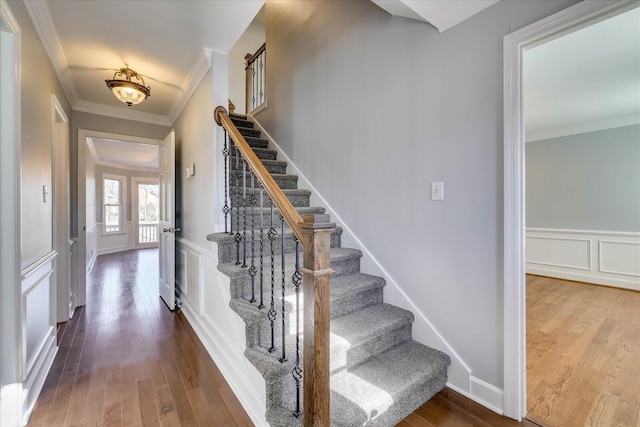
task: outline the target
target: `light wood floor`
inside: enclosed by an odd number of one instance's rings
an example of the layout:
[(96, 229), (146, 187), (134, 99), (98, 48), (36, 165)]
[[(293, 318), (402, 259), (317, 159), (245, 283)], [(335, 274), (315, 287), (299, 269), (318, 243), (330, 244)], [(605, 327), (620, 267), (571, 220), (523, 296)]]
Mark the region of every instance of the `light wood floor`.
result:
[(631, 291), (537, 276), (527, 276), (527, 408), (534, 421), (554, 427), (611, 426), (640, 427), (640, 292)]

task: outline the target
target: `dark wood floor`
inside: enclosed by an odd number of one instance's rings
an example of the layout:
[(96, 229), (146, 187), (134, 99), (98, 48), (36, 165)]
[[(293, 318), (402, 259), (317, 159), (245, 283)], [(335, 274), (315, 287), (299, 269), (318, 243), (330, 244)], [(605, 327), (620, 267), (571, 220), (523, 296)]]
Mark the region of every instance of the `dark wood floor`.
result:
[(527, 408), (531, 417), (541, 424), (558, 427), (610, 426), (640, 427), (640, 292), (536, 276), (527, 276)]
[[(182, 314), (169, 312), (158, 296), (158, 253), (155, 248), (100, 256), (89, 279), (87, 305), (78, 309), (71, 320), (59, 328), (59, 350), (31, 418), (29, 426), (251, 426), (252, 422)], [(478, 426), (483, 427), (536, 426), (528, 421), (520, 423), (504, 418), (446, 388), (398, 425), (405, 427), (440, 426)]]

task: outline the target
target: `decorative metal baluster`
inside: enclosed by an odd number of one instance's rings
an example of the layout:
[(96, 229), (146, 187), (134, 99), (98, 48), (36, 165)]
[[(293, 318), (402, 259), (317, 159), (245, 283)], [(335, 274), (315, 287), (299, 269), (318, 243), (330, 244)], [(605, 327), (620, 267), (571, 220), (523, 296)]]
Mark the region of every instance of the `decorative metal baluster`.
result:
[(250, 255), (251, 259), (251, 266), (249, 270), (249, 273), (251, 277), (252, 297), (250, 301), (252, 303), (256, 302), (255, 295), (255, 277), (257, 273), (254, 256), (255, 249), (255, 206), (256, 202), (255, 187), (255, 180), (254, 175), (252, 171), (250, 171), (251, 179), (251, 192), (249, 198), (249, 202), (251, 206), (251, 251)]
[[(233, 148), (233, 152), (235, 156), (235, 169), (234, 173), (235, 181), (235, 204), (232, 200), (232, 214), (235, 206), (236, 228), (236, 233), (234, 237), (234, 241), (236, 242), (236, 265), (240, 265), (240, 244), (242, 240), (242, 236), (240, 233), (240, 196), (239, 188), (240, 190), (240, 168), (239, 164), (240, 160), (240, 154), (238, 149), (234, 144)], [(233, 214), (232, 217), (233, 220)]]
[(282, 297), (281, 301), (282, 321), (282, 355), (280, 359), (279, 359), (281, 363), (287, 361), (286, 355), (285, 342), (285, 283), (286, 279), (285, 266), (285, 233), (284, 235), (285, 221), (282, 217), (281, 224), (281, 260), (282, 268), (281, 293)]
[(256, 75), (254, 62), (251, 67), (252, 81), (252, 110), (255, 109), (256, 105), (256, 80), (255, 75)]
[(263, 211), (264, 205), (263, 201), (264, 189), (260, 184), (260, 269), (260, 303), (258, 307), (261, 309), (264, 308), (263, 297), (263, 283), (264, 279), (263, 275), (264, 267), (264, 246), (263, 242), (264, 236), (263, 232), (264, 228), (264, 218)]
[(244, 214), (243, 225), (243, 260), (242, 267), (245, 268), (247, 267), (246, 261), (247, 255), (246, 251), (247, 231), (247, 208), (246, 185), (246, 177), (247, 169), (246, 171), (247, 164), (243, 157), (242, 162), (243, 169), (242, 174), (242, 181), (243, 189), (242, 193), (243, 201), (243, 210)]
[(302, 282), (302, 274), (300, 273), (299, 252), (299, 242), (297, 238), (295, 238), (295, 271), (292, 277), (292, 282), (295, 287), (296, 299), (296, 304), (295, 308), (296, 314), (296, 364), (292, 371), (292, 375), (296, 385), (296, 408), (293, 414), (297, 419), (302, 416), (300, 404), (301, 390), (301, 381), (303, 372), (300, 366), (300, 303), (299, 299), (300, 295), (300, 286)]
[(260, 54), (260, 72), (259, 70), (260, 86), (259, 92), (260, 106), (264, 101), (264, 88), (265, 84), (264, 73), (264, 67), (263, 60), (265, 53)]
[(277, 232), (273, 226), (274, 224), (274, 210), (273, 201), (270, 201), (270, 206), (271, 226), (268, 232), (268, 237), (270, 241), (271, 261), (271, 297), (270, 308), (268, 312), (268, 319), (270, 320), (271, 332), (271, 347), (269, 348), (269, 352), (275, 351), (275, 336), (274, 331), (275, 325), (275, 321), (277, 317), (277, 313), (275, 309), (274, 293), (275, 281), (275, 273), (274, 242), (277, 237)]
[(228, 201), (228, 167), (229, 151), (227, 147), (227, 131), (223, 127), (224, 133), (224, 145), (223, 149), (224, 163), (224, 193), (225, 191), (224, 200), (224, 204), (223, 209), (225, 225), (225, 233), (228, 233), (228, 215), (230, 211)]

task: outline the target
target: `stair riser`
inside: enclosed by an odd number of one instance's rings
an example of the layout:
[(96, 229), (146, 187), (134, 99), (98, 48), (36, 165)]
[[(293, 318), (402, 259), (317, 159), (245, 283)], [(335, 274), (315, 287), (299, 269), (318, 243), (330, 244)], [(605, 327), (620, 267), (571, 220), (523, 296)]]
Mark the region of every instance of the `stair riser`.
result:
[[(297, 189), (297, 176), (287, 175), (280, 175), (276, 174), (271, 176), (281, 189)], [(230, 185), (230, 190), (235, 192), (235, 188), (239, 187), (242, 193), (243, 183), (243, 176), (238, 177), (240, 182), (236, 183), (236, 178), (232, 176), (229, 183)], [(250, 176), (247, 172), (247, 189), (250, 190)], [(240, 184), (239, 186), (235, 184)]]
[(336, 318), (375, 304), (379, 304), (383, 302), (383, 287), (377, 288), (339, 298), (339, 299), (331, 298), (331, 318)]
[[(286, 193), (285, 191), (285, 195), (294, 207), (310, 207), (310, 195), (306, 194)], [(269, 200), (268, 196), (265, 191), (263, 194), (263, 206), (268, 207), (269, 205)], [(237, 200), (236, 199), (236, 190), (234, 186), (229, 189), (230, 192), (229, 197), (233, 197), (233, 201)], [(256, 197), (256, 209), (258, 209), (260, 197), (258, 190), (254, 190)], [(239, 202), (242, 208), (242, 188), (239, 189), (240, 200)], [(250, 188), (247, 188), (247, 197), (250, 197), (251, 193), (252, 192)]]
[[(218, 260), (222, 263), (235, 263), (237, 259), (237, 244), (233, 241), (218, 242)], [(265, 229), (262, 241), (265, 267), (270, 262), (271, 246), (271, 241), (269, 240)], [(292, 233), (285, 233), (285, 253), (295, 253), (295, 241)], [(255, 239), (253, 242), (253, 251), (254, 257), (260, 257), (260, 235), (259, 230), (254, 230)], [(252, 250), (251, 231), (248, 231), (246, 245), (247, 263), (250, 263), (251, 254)], [(330, 243), (332, 248), (340, 247), (340, 234), (333, 232)], [(282, 244), (280, 236), (274, 241), (274, 254), (279, 256), (282, 252)], [(244, 262), (244, 249), (242, 241), (239, 245), (241, 261)], [(300, 246), (300, 254), (302, 254), (302, 246)]]
[[(249, 234), (252, 228), (259, 230), (260, 228), (260, 214), (258, 209), (256, 208), (252, 216), (251, 208), (247, 206), (246, 225)], [(280, 236), (282, 216), (278, 212), (274, 212), (274, 227)], [(263, 223), (265, 230), (265, 235), (271, 225), (270, 213), (266, 212), (263, 212)], [(244, 223), (245, 219), (244, 212), (244, 208), (240, 208), (239, 221), (240, 233), (244, 233)], [(238, 221), (236, 221), (236, 210), (234, 209), (230, 215), (230, 219), (232, 222), (234, 235), (238, 229), (237, 227)], [(312, 213), (319, 214), (324, 213), (324, 210), (318, 209), (310, 209), (300, 214), (301, 218), (305, 213)], [(285, 231), (289, 229), (288, 223), (285, 222)]]
[[(287, 167), (286, 163), (272, 163), (263, 159), (263, 166), (272, 174), (286, 174)], [(250, 173), (247, 167), (247, 177), (248, 187), (250, 187)], [(236, 170), (234, 162), (232, 164), (232, 171)], [(231, 176), (232, 182), (235, 185), (235, 177)], [(239, 169), (242, 174), (242, 168), (240, 165)], [(242, 180), (242, 176), (240, 176), (240, 180)]]
[(331, 367), (332, 373), (342, 369), (347, 369), (357, 366), (386, 351), (406, 341), (411, 339), (411, 323), (407, 322), (396, 328), (385, 332), (369, 341), (361, 343), (356, 346), (351, 346), (347, 343), (341, 343), (337, 345), (332, 345), (331, 350)]
[(261, 134), (261, 131), (256, 129), (252, 129), (240, 127), (238, 127), (239, 130), (242, 135), (246, 137), (247, 136), (255, 138), (259, 138)]
[(231, 117), (231, 121), (238, 127), (249, 128), (254, 128), (254, 123), (250, 121)]

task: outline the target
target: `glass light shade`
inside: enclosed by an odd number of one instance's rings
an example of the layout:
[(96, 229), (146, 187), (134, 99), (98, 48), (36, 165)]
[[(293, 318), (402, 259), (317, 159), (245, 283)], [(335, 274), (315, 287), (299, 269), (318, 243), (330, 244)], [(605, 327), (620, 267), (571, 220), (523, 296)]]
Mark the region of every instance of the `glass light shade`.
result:
[(148, 95), (135, 83), (131, 82), (112, 82), (112, 91), (115, 97), (122, 102), (130, 106), (133, 105), (138, 104), (145, 100)]

